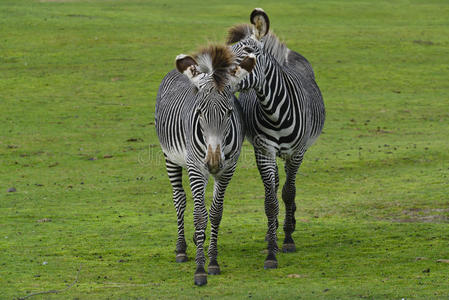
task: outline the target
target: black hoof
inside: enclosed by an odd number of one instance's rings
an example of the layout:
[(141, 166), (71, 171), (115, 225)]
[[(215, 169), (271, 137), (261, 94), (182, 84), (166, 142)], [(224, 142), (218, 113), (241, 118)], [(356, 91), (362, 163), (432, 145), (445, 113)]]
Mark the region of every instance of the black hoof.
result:
[(282, 251), (282, 252), (287, 253), (295, 252), (296, 251), (296, 247), (294, 243), (285, 243), (287, 244), (283, 244)]
[(264, 263), (264, 269), (276, 269), (278, 265), (277, 261), (275, 260), (266, 260)]
[(176, 262), (179, 263), (187, 262), (188, 260), (187, 254), (183, 253), (178, 253), (176, 256)]
[(208, 274), (211, 275), (219, 275), (220, 273), (220, 267), (217, 265), (209, 265), (208, 268)]
[(207, 274), (205, 273), (194, 274), (194, 281), (195, 285), (200, 286), (206, 285), (207, 283)]

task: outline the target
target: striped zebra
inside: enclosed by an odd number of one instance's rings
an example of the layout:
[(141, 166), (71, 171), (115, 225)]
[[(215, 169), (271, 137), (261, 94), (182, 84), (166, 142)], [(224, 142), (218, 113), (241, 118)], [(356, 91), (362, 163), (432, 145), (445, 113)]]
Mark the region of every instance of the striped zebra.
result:
[(173, 199), (177, 214), (178, 234), (176, 249), (176, 262), (187, 262), (186, 250), (187, 246), (184, 234), (184, 213), (186, 205), (186, 196), (182, 184), (182, 168), (187, 170), (194, 203), (194, 241), (197, 247), (196, 258), (197, 268), (194, 277), (195, 285), (203, 285), (207, 283), (207, 276), (204, 268), (205, 258), (203, 247), (208, 219), (208, 215), (205, 204), (205, 189), (210, 173), (214, 178), (213, 201), (209, 211), (211, 226), (211, 235), (208, 253), (209, 259), (208, 274), (220, 274), (220, 269), (217, 260), (217, 241), (219, 225), (222, 217), (223, 201), (225, 190), (234, 172), (244, 137), (244, 131), (241, 118), (241, 109), (233, 93), (239, 81), (253, 69), (255, 62), (254, 55), (248, 55), (239, 65), (235, 65), (235, 58), (229, 47), (217, 45), (202, 49), (195, 56), (179, 55), (176, 59), (177, 70), (170, 71), (162, 81), (157, 96), (155, 118), (156, 129), (165, 158), (167, 172), (173, 191)]
[(278, 250), (276, 233), (278, 225), (278, 218), (279, 206), (277, 196), (277, 192), (279, 184), (278, 169), (276, 162), (276, 156), (281, 157), (285, 162), (286, 181), (282, 190), (282, 196), (286, 209), (284, 227), (285, 237), (282, 248), (283, 252), (294, 252), (296, 248), (292, 235), (295, 229), (295, 219), (294, 214), (296, 209), (295, 198), (296, 191), (295, 180), (297, 172), (306, 151), (321, 133), (325, 118), (325, 110), (321, 93), (316, 83), (313, 70), (309, 62), (301, 55), (287, 48), (274, 34), (269, 31), (269, 19), (266, 13), (261, 9), (255, 9), (250, 16), (251, 24), (236, 25), (229, 30), (227, 42), (237, 57), (244, 57), (250, 54), (255, 55), (257, 63), (253, 71), (241, 81), (239, 88), (240, 92), (239, 101), (243, 110), (243, 117), (247, 137), (254, 147), (255, 155), (258, 169), (265, 187), (265, 211), (268, 221), (268, 229), (266, 237), (268, 244), (268, 255), (264, 264), (264, 268), (277, 268), (276, 254)]

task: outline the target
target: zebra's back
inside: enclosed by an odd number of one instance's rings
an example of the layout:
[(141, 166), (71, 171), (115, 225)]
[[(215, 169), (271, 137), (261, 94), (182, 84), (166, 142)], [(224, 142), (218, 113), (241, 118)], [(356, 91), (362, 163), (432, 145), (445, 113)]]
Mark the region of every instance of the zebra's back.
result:
[(288, 66), (291, 68), (295, 69), (296, 71), (304, 76), (312, 79), (315, 80), (315, 75), (312, 67), (308, 60), (303, 56), (295, 51), (288, 49), (287, 59), (285, 61), (284, 66)]

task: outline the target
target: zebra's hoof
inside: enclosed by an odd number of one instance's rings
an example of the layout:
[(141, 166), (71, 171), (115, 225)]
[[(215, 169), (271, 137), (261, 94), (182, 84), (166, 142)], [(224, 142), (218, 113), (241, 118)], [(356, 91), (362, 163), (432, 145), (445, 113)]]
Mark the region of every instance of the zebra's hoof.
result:
[(276, 269), (278, 266), (278, 264), (276, 260), (266, 260), (264, 263), (264, 269)]
[(295, 252), (296, 251), (296, 247), (294, 243), (285, 243), (287, 244), (283, 244), (282, 251), (282, 252), (287, 253)]
[(194, 274), (194, 281), (195, 285), (200, 286), (206, 285), (207, 283), (207, 274), (205, 273)]
[(178, 253), (176, 256), (176, 262), (179, 263), (187, 262), (188, 260), (187, 254), (185, 253)]
[(208, 268), (208, 274), (211, 275), (219, 275), (220, 273), (220, 267), (217, 265), (209, 265)]

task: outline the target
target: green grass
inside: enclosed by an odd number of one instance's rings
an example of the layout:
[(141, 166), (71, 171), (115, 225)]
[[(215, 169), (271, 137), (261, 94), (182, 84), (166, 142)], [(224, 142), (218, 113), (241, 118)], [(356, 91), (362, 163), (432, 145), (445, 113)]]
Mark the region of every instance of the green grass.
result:
[[(448, 224), (449, 220), (449, 109), (449, 4), (445, 1), (265, 1), (244, 5), (239, 1), (182, 2), (152, 1), (23, 1), (1, 0), (0, 8), (0, 299), (20, 298), (35, 292), (63, 289), (77, 279), (75, 285), (61, 294), (49, 294), (31, 297), (44, 299), (169, 298), (304, 298), (351, 298), (396, 299), (449, 298), (449, 265), (436, 260), (449, 258)], [(193, 285), (194, 260), (184, 264), (175, 264), (176, 217), (171, 198), (171, 192), (154, 126), (154, 106), (158, 86), (163, 76), (173, 68), (175, 55), (192, 52), (205, 43), (223, 41), (227, 28), (234, 24), (248, 21), (250, 10), (260, 6), (268, 12), (273, 30), (293, 49), (301, 53), (311, 61), (324, 96), (327, 112), (324, 133), (309, 151), (297, 177), (297, 230), (294, 235), (298, 250), (294, 254), (278, 254), (279, 270), (263, 270), (266, 223), (263, 205), (263, 189), (249, 144), (245, 144), (238, 168), (228, 189), (219, 241), (219, 259), (223, 275), (210, 277), (207, 287), (198, 288)], [(186, 215), (186, 236), (193, 236), (192, 203), (189, 199)], [(194, 247), (189, 238), (188, 255), (193, 258)], [(210, 204), (211, 190), (209, 185), (207, 197)], [(281, 203), (280, 223), (283, 219), (283, 207)], [(18, 192), (6, 192), (13, 186)], [(52, 222), (37, 222), (45, 218)]]

